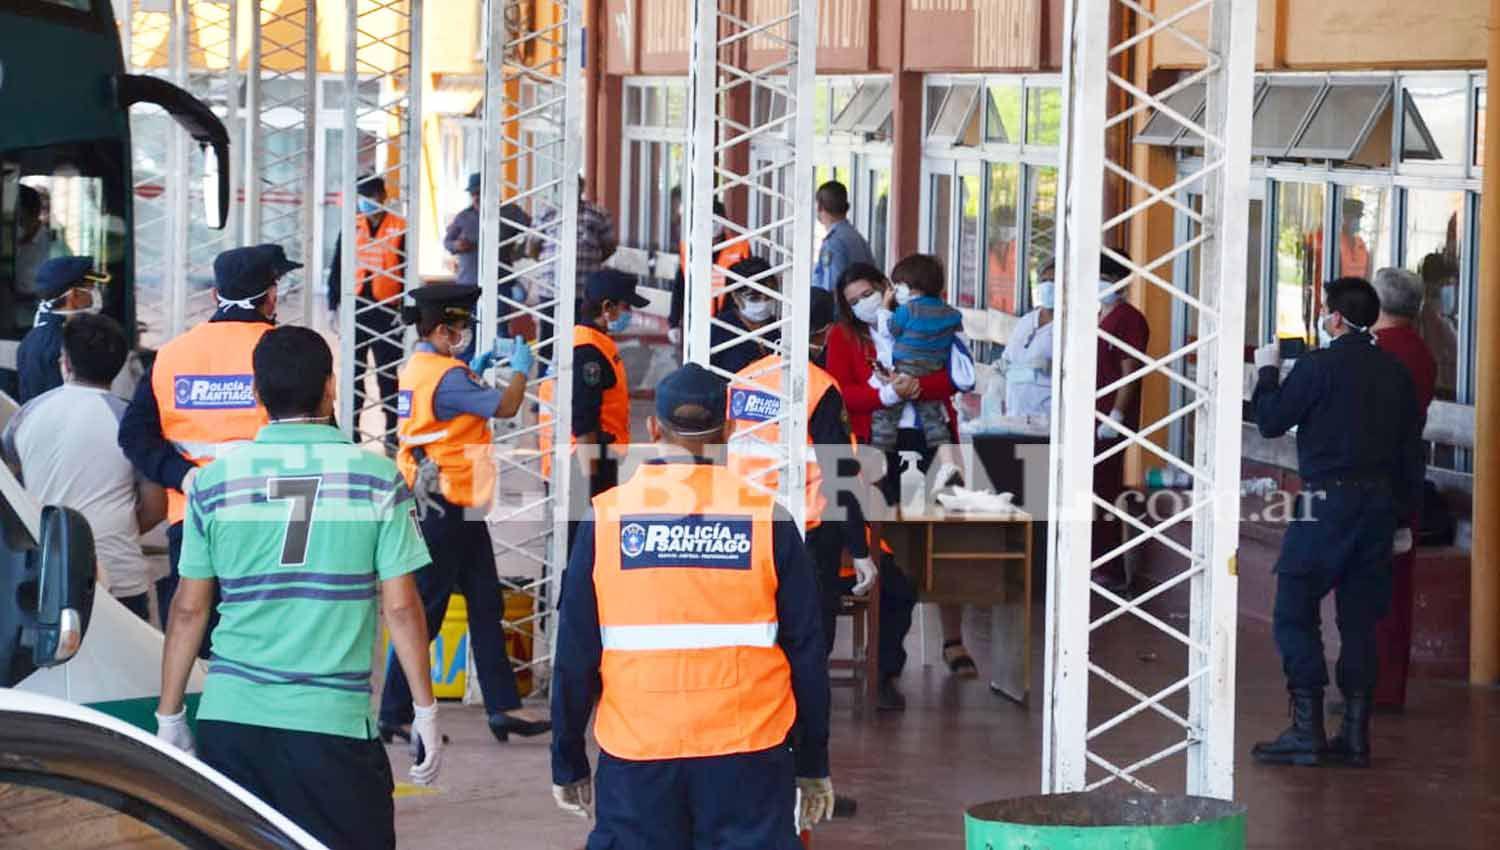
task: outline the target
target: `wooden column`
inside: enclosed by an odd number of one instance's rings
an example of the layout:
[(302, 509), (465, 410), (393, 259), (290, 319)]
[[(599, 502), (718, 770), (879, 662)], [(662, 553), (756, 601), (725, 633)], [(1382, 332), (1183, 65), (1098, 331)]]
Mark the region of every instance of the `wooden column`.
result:
[(902, 70), (895, 75), (892, 127), (892, 145), (891, 236), (893, 244), (888, 256), (891, 266), (898, 259), (917, 250), (921, 210), (921, 176), (923, 117), (923, 73)]
[[(1475, 384), (1475, 437), (1473, 518), (1474, 522), (1471, 571), (1470, 680), (1475, 685), (1491, 685), (1500, 680), (1500, 418), (1500, 335), (1492, 331), (1500, 325), (1500, 133), (1486, 132), (1484, 156), (1485, 168), (1482, 205), (1476, 329)], [(1487, 64), (1492, 81), (1500, 70), (1500, 0), (1491, 0)]]

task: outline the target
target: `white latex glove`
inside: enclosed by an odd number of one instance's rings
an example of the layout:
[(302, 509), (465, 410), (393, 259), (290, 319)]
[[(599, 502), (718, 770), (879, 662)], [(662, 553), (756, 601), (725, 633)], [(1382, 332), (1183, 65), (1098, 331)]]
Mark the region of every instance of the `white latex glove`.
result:
[(800, 807), (798, 815), (798, 833), (810, 829), (820, 822), (831, 818), (834, 806), (835, 796), (834, 789), (830, 777), (816, 778), (797, 777), (796, 781), (800, 794)]
[(1414, 544), (1412, 530), (1409, 528), (1398, 528), (1395, 533), (1393, 544), (1393, 555), (1399, 556), (1410, 552)]
[[(429, 785), (437, 776), (441, 760), (442, 738), (437, 722), (438, 707), (435, 701), (429, 706), (425, 707), (414, 705), (414, 718), (410, 728), (411, 752), (414, 763), (408, 775), (415, 785)], [(418, 755), (422, 756), (421, 762), (417, 762)]]
[(593, 795), (591, 779), (586, 778), (566, 785), (552, 785), (552, 793), (555, 801), (559, 808), (565, 812), (586, 819), (592, 817)]
[(1100, 423), (1096, 431), (1096, 439), (1101, 441), (1114, 439), (1123, 436), (1121, 432), (1114, 428), (1111, 423), (1119, 424), (1123, 424), (1124, 419), (1124, 415), (1122, 411), (1118, 409), (1112, 409), (1109, 415), (1110, 422)]
[(195, 753), (195, 742), (190, 728), (187, 723), (186, 707), (175, 714), (169, 715), (155, 714), (157, 725), (157, 735), (158, 739), (191, 755)]
[(1271, 367), (1279, 369), (1281, 362), (1280, 346), (1279, 341), (1272, 341), (1255, 349), (1254, 356), (1254, 364), (1257, 369)]
[(675, 346), (681, 344), (683, 338), (682, 329), (674, 327), (668, 329), (667, 336), (669, 343)]
[(850, 592), (857, 596), (863, 596), (867, 594), (877, 578), (877, 569), (872, 558), (865, 557), (863, 558), (854, 558), (852, 563), (857, 579)]
[(446, 509), (435, 498), (441, 491), (440, 470), (437, 464), (429, 457), (423, 457), (419, 463), (417, 473), (414, 479), (412, 489), (418, 521), (425, 519), (429, 511), (436, 511), (438, 517), (445, 515)]

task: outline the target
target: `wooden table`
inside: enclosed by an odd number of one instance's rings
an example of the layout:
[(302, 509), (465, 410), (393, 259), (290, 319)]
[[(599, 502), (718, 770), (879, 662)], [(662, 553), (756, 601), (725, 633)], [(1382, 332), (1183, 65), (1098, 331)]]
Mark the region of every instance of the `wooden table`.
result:
[(1002, 694), (1019, 703), (1027, 703), (1031, 678), (1032, 520), (1028, 514), (978, 514), (947, 512), (935, 505), (920, 515), (901, 515), (881, 523), (877, 532), (893, 547), (896, 562), (912, 577), (922, 602), (987, 606), (992, 609), (993, 661), (986, 673)]

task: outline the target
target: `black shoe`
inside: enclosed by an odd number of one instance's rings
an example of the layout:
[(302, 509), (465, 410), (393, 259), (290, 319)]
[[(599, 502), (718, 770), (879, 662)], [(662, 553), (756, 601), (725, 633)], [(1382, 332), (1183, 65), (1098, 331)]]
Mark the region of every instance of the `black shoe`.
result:
[(1325, 754), (1329, 761), (1352, 767), (1370, 767), (1370, 751), (1369, 732), (1372, 707), (1372, 696), (1368, 693), (1345, 693), (1345, 714), (1339, 734), (1328, 741)]
[(1321, 690), (1292, 690), (1289, 699), (1292, 724), (1274, 741), (1256, 743), (1252, 750), (1252, 756), (1259, 762), (1269, 764), (1288, 764), (1306, 766), (1316, 766), (1320, 764), (1322, 755), (1327, 746), (1323, 712), (1323, 695)]
[(494, 737), (501, 743), (507, 742), (510, 734), (514, 733), (522, 737), (531, 737), (547, 733), (552, 729), (549, 721), (530, 721), (516, 718), (507, 713), (501, 712), (488, 715), (488, 725)]
[(878, 686), (876, 706), (877, 711), (904, 711), (906, 707), (906, 699), (896, 686), (895, 677), (887, 677), (882, 679)]

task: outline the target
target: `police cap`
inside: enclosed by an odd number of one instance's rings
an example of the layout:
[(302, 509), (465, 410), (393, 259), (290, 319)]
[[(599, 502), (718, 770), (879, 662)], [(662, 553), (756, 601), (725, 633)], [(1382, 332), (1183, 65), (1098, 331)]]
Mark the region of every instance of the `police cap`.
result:
[(690, 362), (666, 376), (656, 387), (656, 415), (661, 422), (680, 434), (689, 436), (706, 434), (722, 426), (725, 420), (726, 396), (725, 383), (699, 364)]
[(386, 195), (386, 187), (384, 179), (377, 175), (371, 175), (361, 178), (357, 185), (357, 192), (359, 196), (374, 198)]
[(302, 264), (289, 260), (281, 246), (276, 244), (262, 244), (232, 249), (220, 253), (214, 260), (215, 287), (222, 300), (239, 300), (252, 299), (264, 293), (279, 277), (295, 269), (302, 268)]
[[(75, 287), (86, 284), (85, 278), (90, 277), (94, 266), (94, 258), (87, 256), (62, 256), (45, 261), (36, 271), (35, 286), (36, 295), (44, 300), (55, 299)], [(108, 278), (103, 276), (93, 276), (95, 280)]]
[(434, 317), (445, 323), (462, 320), (472, 321), (474, 311), (481, 292), (478, 286), (459, 284), (428, 284), (415, 289), (408, 293), (414, 304), (413, 308), (403, 311), (403, 317), (408, 324), (415, 324), (424, 316)]
[(469, 194), (477, 194), (481, 192), (481, 176), (479, 172), (474, 172), (469, 175), (467, 183), (467, 190)]
[(585, 298), (589, 303), (598, 304), (606, 300), (627, 303), (634, 307), (640, 308), (648, 306), (650, 301), (636, 291), (637, 281), (636, 276), (614, 269), (605, 268), (593, 272), (588, 275), (585, 282)]

